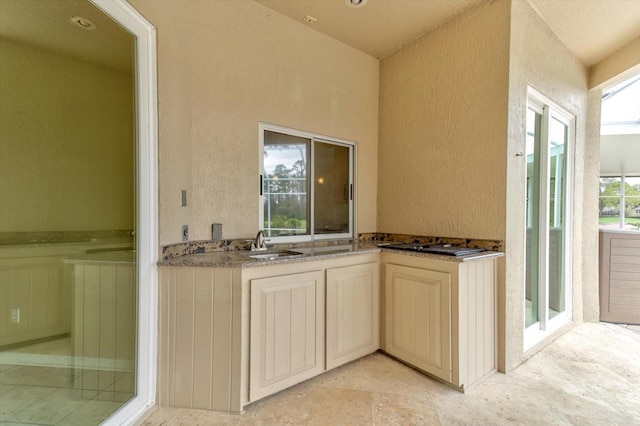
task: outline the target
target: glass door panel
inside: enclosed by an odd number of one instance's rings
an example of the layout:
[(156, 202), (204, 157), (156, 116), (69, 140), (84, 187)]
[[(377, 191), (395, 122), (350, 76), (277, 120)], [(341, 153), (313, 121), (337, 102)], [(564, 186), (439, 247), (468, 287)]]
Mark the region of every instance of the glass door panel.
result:
[(564, 243), (566, 239), (564, 209), (566, 194), (565, 182), (566, 160), (565, 149), (567, 144), (568, 126), (557, 119), (552, 117), (550, 121), (549, 136), (549, 196), (548, 200), (549, 212), (549, 228), (547, 240), (549, 245), (548, 256), (549, 274), (548, 278), (549, 286), (548, 297), (549, 319), (553, 318), (558, 314), (565, 311), (565, 302)]
[(525, 299), (525, 328), (539, 322), (538, 259), (538, 241), (539, 217), (537, 213), (539, 209), (540, 175), (540, 147), (542, 115), (530, 108), (527, 111), (526, 157), (527, 161), (526, 170), (526, 246), (525, 250), (526, 256)]
[[(79, 37), (54, 37), (64, 24), (70, 33), (77, 30), (55, 19), (42, 19), (41, 33), (50, 36), (46, 41), (35, 36), (29, 44), (0, 38), (0, 94), (0, 240), (0, 319), (0, 371), (9, 373), (0, 375), (0, 423), (98, 425), (128, 401), (140, 394), (137, 381), (138, 267), (136, 236), (140, 236), (136, 214), (140, 192), (136, 187), (136, 164), (142, 164), (138, 159), (136, 96), (136, 38), (93, 4), (84, 0), (61, 2), (37, 2), (38, 14), (53, 17), (63, 14), (87, 16), (96, 21), (106, 38), (101, 41)], [(28, 22), (33, 16), (34, 6), (26, 2), (0, 2), (0, 14), (9, 22)], [(91, 58), (63, 53), (76, 51), (75, 42), (92, 51)], [(27, 125), (11, 117), (29, 117)]]
[(543, 339), (569, 319), (569, 271), (568, 263), (569, 237), (569, 199), (570, 143), (572, 119), (545, 97), (530, 89), (526, 120), (526, 223), (525, 229), (526, 239), (525, 254), (524, 347), (527, 349)]

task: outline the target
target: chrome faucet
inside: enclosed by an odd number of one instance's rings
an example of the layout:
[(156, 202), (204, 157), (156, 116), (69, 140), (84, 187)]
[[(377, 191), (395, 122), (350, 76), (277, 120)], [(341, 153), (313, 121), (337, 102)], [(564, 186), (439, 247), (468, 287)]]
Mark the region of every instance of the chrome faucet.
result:
[(267, 238), (266, 240), (264, 230), (259, 230), (256, 236), (256, 238), (254, 242), (252, 242), (251, 247), (251, 251), (263, 251), (269, 249), (266, 245), (266, 241), (270, 241)]

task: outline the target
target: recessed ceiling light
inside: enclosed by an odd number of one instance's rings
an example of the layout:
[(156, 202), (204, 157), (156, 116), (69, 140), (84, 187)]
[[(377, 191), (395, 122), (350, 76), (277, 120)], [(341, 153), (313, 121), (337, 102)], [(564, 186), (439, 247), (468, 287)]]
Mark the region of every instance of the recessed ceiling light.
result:
[(307, 15), (306, 17), (305, 15), (304, 21), (305, 21), (310, 24), (313, 24), (317, 22), (317, 18), (315, 18), (309, 15)]
[(79, 16), (74, 16), (69, 19), (70, 23), (79, 28), (86, 30), (94, 30), (97, 28), (95, 24), (90, 20), (86, 18)]
[(353, 8), (358, 8), (362, 7), (366, 4), (368, 0), (345, 0), (345, 4), (350, 7)]

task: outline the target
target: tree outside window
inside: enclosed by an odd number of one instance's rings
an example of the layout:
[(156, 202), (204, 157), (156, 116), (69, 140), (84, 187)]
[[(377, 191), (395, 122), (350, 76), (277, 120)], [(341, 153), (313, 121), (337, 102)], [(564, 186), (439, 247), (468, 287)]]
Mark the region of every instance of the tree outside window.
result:
[(600, 183), (599, 206), (599, 225), (602, 227), (609, 227), (629, 229), (640, 229), (640, 177), (626, 176), (618, 177), (600, 177)]

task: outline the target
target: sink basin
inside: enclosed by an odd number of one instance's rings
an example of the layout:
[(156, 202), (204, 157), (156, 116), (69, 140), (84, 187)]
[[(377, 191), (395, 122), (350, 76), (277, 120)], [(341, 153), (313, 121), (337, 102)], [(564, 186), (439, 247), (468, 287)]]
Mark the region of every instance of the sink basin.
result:
[(295, 251), (285, 250), (281, 250), (283, 251), (278, 251), (267, 253), (256, 254), (248, 255), (250, 258), (258, 260), (273, 260), (286, 258), (290, 258), (299, 256), (303, 256), (303, 253)]

